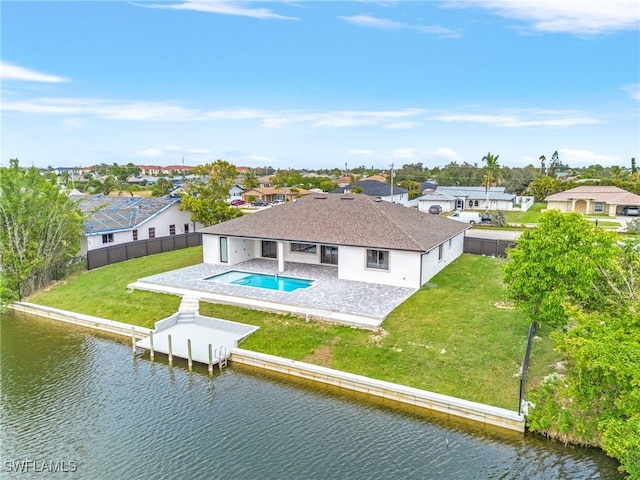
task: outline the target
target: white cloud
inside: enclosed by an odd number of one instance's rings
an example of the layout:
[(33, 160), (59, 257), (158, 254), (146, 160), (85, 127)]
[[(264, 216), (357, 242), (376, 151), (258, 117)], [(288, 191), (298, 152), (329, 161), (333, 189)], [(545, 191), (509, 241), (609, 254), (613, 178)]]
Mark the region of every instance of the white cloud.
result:
[(147, 148), (147, 149), (138, 151), (135, 153), (139, 156), (144, 157), (156, 157), (160, 156), (164, 153), (162, 149), (160, 148)]
[(42, 73), (22, 67), (5, 62), (0, 61), (0, 78), (3, 80), (13, 80), (29, 82), (52, 83), (62, 83), (70, 81), (66, 78), (59, 76)]
[(176, 145), (154, 145), (147, 148), (134, 152), (141, 157), (158, 157), (167, 156), (176, 157), (182, 155), (200, 156), (209, 155), (213, 152), (207, 149), (186, 148)]
[(587, 150), (575, 149), (569, 149), (565, 148), (559, 150), (559, 157), (561, 158), (562, 162), (574, 166), (580, 166), (600, 164), (603, 165), (611, 165), (620, 164), (621, 162), (620, 157), (600, 154)]
[(503, 17), (528, 23), (532, 31), (559, 33), (567, 33), (580, 36), (585, 35), (595, 35), (617, 31), (638, 29), (640, 25), (640, 11), (637, 0), (609, 0), (605, 1), (587, 0), (512, 0), (508, 1), (500, 0), (462, 0), (451, 2), (449, 6), (460, 7), (485, 8)]
[(403, 149), (398, 149), (394, 151), (393, 151), (392, 155), (394, 158), (403, 159), (413, 159), (414, 157), (414, 149), (412, 148), (401, 148)]
[(136, 3), (135, 5), (150, 8), (178, 10), (185, 10), (227, 15), (242, 16), (259, 19), (294, 20), (298, 20), (298, 18), (285, 16), (277, 14), (268, 9), (262, 8), (250, 8), (248, 5), (252, 2), (245, 2), (222, 0), (202, 0), (198, 1), (190, 0), (185, 2), (177, 4), (142, 4)]
[(429, 157), (434, 157), (440, 159), (445, 159), (451, 161), (455, 161), (459, 159), (459, 155), (455, 150), (448, 147), (439, 147), (435, 150), (430, 152), (426, 152)]
[(374, 154), (375, 153), (373, 150), (365, 149), (360, 149), (350, 148), (346, 150), (349, 155), (362, 156), (369, 156)]
[(636, 100), (640, 101), (640, 83), (636, 83), (634, 84), (629, 84), (622, 87), (623, 90), (627, 91), (634, 100)]
[(589, 124), (597, 124), (602, 122), (598, 119), (568, 111), (536, 110), (522, 110), (515, 113), (499, 114), (485, 114), (467, 113), (445, 114), (438, 115), (433, 119), (444, 122), (464, 122), (485, 124), (511, 128), (520, 127), (566, 127)]
[(380, 18), (367, 15), (357, 15), (352, 17), (341, 16), (339, 18), (349, 23), (360, 26), (370, 28), (374, 28), (392, 30), (412, 30), (427, 34), (434, 34), (444, 38), (455, 38), (461, 36), (461, 32), (437, 25), (431, 25), (427, 26), (421, 25), (413, 25), (388, 19)]

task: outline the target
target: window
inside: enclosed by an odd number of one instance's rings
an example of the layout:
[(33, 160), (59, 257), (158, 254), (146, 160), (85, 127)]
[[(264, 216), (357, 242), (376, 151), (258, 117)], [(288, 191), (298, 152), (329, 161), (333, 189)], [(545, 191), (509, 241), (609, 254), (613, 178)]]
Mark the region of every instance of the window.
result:
[(227, 237), (220, 237), (220, 262), (225, 263), (229, 262), (228, 261), (228, 241)]
[(448, 242), (448, 246), (450, 250), (452, 247), (452, 239), (449, 239)]
[(185, 234), (189, 233), (189, 225), (190, 224), (186, 223), (184, 225), (184, 232)]
[(261, 256), (264, 258), (277, 258), (277, 243), (274, 241), (262, 241), (262, 249)]
[(137, 241), (138, 239), (138, 230), (136, 229), (132, 231), (133, 239), (133, 241)]
[(155, 229), (154, 227), (150, 227), (148, 231), (149, 233), (148, 237), (151, 239), (151, 238), (155, 238)]
[(169, 226), (169, 231), (170, 235), (175, 235), (176, 233), (176, 228), (175, 224), (173, 224)]
[(367, 252), (367, 262), (366, 264), (367, 268), (387, 270), (389, 269), (389, 251), (368, 249)]
[(109, 243), (113, 243), (114, 241), (113, 233), (108, 233), (110, 234), (103, 234), (102, 237), (102, 243), (104, 244)]
[(596, 202), (594, 206), (594, 213), (603, 213), (604, 211), (604, 204), (601, 202)]
[(440, 244), (439, 246), (438, 255), (438, 259), (440, 262), (443, 258), (443, 244)]
[(321, 263), (325, 264), (338, 265), (338, 246), (321, 246)]
[(317, 250), (317, 248), (315, 244), (303, 243), (291, 243), (290, 246), (290, 251), (293, 252), (303, 253), (316, 254)]

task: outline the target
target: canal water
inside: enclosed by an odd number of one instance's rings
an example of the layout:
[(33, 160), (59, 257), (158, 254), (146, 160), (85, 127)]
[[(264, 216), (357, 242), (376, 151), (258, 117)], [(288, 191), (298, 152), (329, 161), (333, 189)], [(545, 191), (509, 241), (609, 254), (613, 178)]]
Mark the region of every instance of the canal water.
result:
[(189, 371), (183, 361), (169, 366), (164, 357), (152, 363), (146, 354), (133, 355), (130, 341), (77, 327), (9, 312), (3, 314), (0, 322), (1, 358), (0, 446), (1, 464), (0, 478), (153, 479), (508, 479), (618, 479), (617, 463), (598, 450), (566, 446), (531, 435), (523, 436), (457, 422), (450, 419), (422, 415), (368, 401), (364, 397), (264, 373), (257, 370), (232, 366), (209, 377), (205, 367)]

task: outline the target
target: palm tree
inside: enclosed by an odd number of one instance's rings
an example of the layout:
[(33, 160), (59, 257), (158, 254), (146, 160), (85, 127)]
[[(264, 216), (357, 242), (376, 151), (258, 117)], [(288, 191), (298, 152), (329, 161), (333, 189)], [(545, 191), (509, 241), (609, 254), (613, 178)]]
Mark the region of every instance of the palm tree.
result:
[(543, 175), (546, 173), (545, 166), (546, 159), (545, 155), (541, 155), (539, 158), (541, 165), (540, 173)]
[(482, 184), (485, 188), (486, 198), (486, 207), (489, 208), (489, 191), (492, 185), (501, 183), (503, 181), (502, 170), (498, 162), (499, 155), (494, 156), (490, 152), (481, 159), (487, 164), (479, 170), (479, 173), (482, 177)]

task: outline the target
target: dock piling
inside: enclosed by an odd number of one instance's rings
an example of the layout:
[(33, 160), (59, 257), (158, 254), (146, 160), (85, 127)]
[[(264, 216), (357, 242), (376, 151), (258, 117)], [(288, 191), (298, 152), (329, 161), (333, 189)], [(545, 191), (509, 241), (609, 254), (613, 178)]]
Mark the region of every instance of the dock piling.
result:
[(192, 361), (192, 355), (191, 340), (189, 339), (187, 340), (188, 360), (188, 367), (191, 371), (193, 362)]
[(132, 348), (133, 354), (136, 354), (136, 334), (135, 329), (136, 328), (132, 327)]
[(208, 366), (208, 370), (209, 374), (212, 374), (213, 372), (213, 359), (212, 346), (210, 343), (208, 346), (209, 361)]
[(154, 358), (154, 342), (153, 331), (151, 331), (150, 334), (150, 358), (153, 362)]
[(172, 365), (173, 361), (172, 346), (172, 339), (171, 335), (168, 335), (168, 360), (170, 365)]

